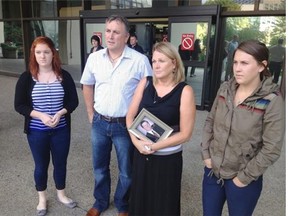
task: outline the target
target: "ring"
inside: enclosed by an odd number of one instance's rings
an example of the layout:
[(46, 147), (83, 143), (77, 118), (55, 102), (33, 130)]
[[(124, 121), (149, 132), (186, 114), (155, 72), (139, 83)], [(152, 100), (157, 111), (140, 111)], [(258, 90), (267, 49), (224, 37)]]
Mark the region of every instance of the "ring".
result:
[(151, 151), (151, 148), (146, 145), (145, 146), (144, 145), (145, 149)]

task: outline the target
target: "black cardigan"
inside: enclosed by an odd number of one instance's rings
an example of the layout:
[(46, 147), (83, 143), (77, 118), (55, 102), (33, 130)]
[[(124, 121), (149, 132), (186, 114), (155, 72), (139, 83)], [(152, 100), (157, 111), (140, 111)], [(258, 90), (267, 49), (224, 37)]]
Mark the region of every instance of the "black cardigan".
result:
[[(36, 82), (32, 79), (32, 75), (29, 71), (25, 71), (27, 72), (22, 73), (17, 82), (15, 92), (14, 103), (14, 107), (16, 111), (25, 117), (24, 128), (24, 133), (29, 133), (29, 123), (31, 119), (30, 114), (33, 110), (32, 99), (32, 91), (34, 86)], [(71, 131), (71, 118), (70, 114), (76, 109), (79, 103), (76, 87), (73, 79), (70, 74), (66, 71), (62, 69), (62, 80), (61, 84), (64, 90), (64, 99), (63, 106), (67, 111), (65, 118), (68, 126)]]

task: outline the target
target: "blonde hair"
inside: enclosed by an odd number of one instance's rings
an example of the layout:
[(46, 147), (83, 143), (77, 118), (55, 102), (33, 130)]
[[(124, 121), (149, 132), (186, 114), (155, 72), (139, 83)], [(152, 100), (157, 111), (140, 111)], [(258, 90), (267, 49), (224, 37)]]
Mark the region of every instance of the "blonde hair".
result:
[[(157, 42), (153, 47), (152, 52), (153, 54), (155, 50), (156, 51), (163, 54), (172, 60), (175, 61), (175, 70), (173, 71), (175, 79), (175, 84), (177, 84), (182, 81), (185, 81), (184, 70), (184, 68), (183, 63), (179, 54), (177, 50), (171, 43), (167, 42)], [(155, 83), (157, 83), (157, 79), (156, 79), (153, 74), (153, 79)]]

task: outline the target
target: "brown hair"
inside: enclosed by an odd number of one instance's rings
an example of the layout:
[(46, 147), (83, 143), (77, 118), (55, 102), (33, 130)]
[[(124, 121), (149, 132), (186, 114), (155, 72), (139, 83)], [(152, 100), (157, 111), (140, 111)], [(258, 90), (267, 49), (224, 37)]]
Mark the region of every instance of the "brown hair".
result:
[(53, 54), (52, 64), (52, 68), (57, 77), (58, 78), (62, 78), (61, 67), (61, 62), (57, 51), (52, 40), (50, 38), (43, 36), (38, 36), (33, 42), (30, 49), (30, 53), (29, 68), (30, 72), (35, 79), (38, 79), (37, 76), (39, 72), (39, 65), (36, 60), (35, 53), (35, 47), (39, 44), (46, 44), (51, 50)]
[[(235, 52), (238, 50), (240, 50), (254, 57), (254, 58), (258, 63), (259, 64), (264, 66), (264, 70), (260, 73), (260, 79), (262, 80), (264, 76), (268, 77), (272, 76), (271, 75), (268, 69), (269, 51), (265, 44), (257, 40), (246, 40), (248, 41), (244, 41), (241, 43), (239, 45), (236, 49), (233, 55), (233, 59), (234, 58)], [(267, 65), (263, 64), (263, 61), (267, 61)]]

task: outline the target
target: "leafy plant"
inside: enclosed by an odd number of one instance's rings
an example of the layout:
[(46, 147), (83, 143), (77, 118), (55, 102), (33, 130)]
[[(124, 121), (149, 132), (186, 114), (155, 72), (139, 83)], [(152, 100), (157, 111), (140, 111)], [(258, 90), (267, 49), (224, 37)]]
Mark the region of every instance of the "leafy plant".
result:
[(7, 42), (5, 43), (1, 43), (1, 46), (2, 50), (12, 50), (10, 51), (14, 50), (17, 50), (17, 47), (15, 43), (13, 42)]

